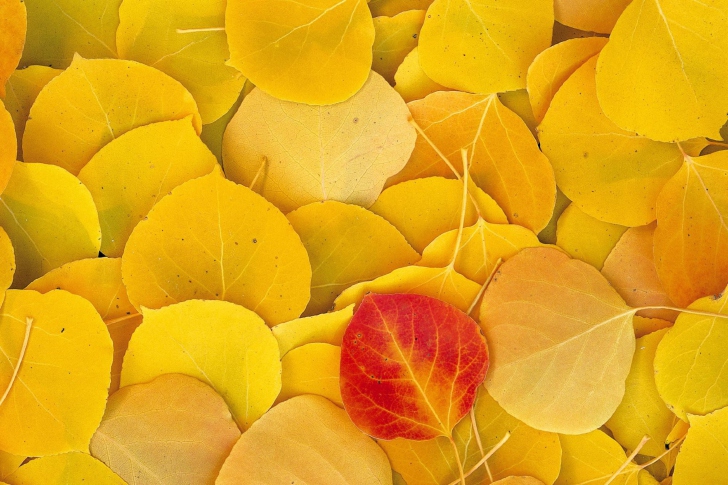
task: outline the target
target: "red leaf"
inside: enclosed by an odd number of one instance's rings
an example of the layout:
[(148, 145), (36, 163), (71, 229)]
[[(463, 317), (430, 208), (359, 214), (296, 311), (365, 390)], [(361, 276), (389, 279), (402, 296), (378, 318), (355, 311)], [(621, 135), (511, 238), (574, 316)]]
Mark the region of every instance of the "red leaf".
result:
[(353, 422), (364, 432), (379, 439), (403, 438), (421, 440), (450, 435), (454, 425), (472, 408), (478, 386), (483, 382), (488, 366), (488, 351), (485, 339), (475, 321), (452, 305), (430, 297), (407, 294), (369, 295), (365, 297), (346, 330), (342, 344), (340, 381), (343, 403)]

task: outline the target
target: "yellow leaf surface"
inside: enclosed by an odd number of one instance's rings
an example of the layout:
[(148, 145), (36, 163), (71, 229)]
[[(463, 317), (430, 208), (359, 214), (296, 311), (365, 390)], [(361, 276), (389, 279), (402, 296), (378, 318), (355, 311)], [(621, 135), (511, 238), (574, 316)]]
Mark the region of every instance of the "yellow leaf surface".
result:
[(142, 310), (143, 322), (132, 336), (124, 361), (121, 377), (121, 387), (147, 382), (162, 374), (177, 373), (189, 375), (207, 383), (226, 401), (239, 427), (244, 430), (269, 409), (279, 392), (281, 384), (281, 367), (277, 342), (261, 318), (251, 311), (232, 303), (219, 301), (191, 300), (156, 310), (146, 309)]
[(13, 287), (21, 288), (47, 272), (68, 262), (86, 258), (97, 257), (101, 242), (101, 233), (97, 212), (90, 194), (78, 179), (59, 167), (42, 164), (33, 164), (17, 162), (7, 187), (0, 197), (0, 224), (10, 237), (14, 248), (17, 267), (13, 281)]
[(28, 34), (20, 66), (41, 65), (64, 69), (71, 64), (75, 54), (88, 58), (116, 58), (116, 33), (119, 22), (118, 10), (122, 0), (86, 0), (80, 3), (75, 0), (34, 0), (27, 2), (28, 18)]
[(9, 485), (78, 485), (82, 484), (105, 485), (126, 485), (126, 482), (108, 468), (101, 462), (86, 453), (72, 452), (53, 456), (49, 456), (33, 460), (27, 463), (6, 479)]
[(25, 41), (27, 26), (27, 17), (26, 6), (23, 0), (3, 0), (0, 4), (0, 98), (4, 98), (6, 94), (5, 85), (11, 75), (17, 66), (21, 58)]
[(227, 113), (213, 123), (204, 125), (200, 137), (216, 157), (219, 163), (222, 165), (222, 150), (224, 133), (230, 121), (238, 110), (245, 96), (251, 92), (255, 87), (251, 82), (247, 80), (238, 98)]
[(656, 350), (658, 345), (668, 330), (663, 329), (637, 339), (636, 344), (636, 351), (629, 374), (627, 378), (625, 396), (613, 415), (606, 423), (607, 428), (611, 431), (616, 441), (626, 449), (634, 451), (644, 436), (651, 438), (640, 450), (640, 454), (653, 457), (660, 455), (665, 451), (665, 445), (667, 437), (679, 419), (669, 410), (659, 395), (655, 382), (654, 359)]
[(627, 229), (626, 227), (598, 220), (580, 210), (578, 206), (572, 203), (564, 210), (557, 223), (556, 244), (569, 254), (573, 258), (586, 262), (598, 269), (602, 268), (604, 262)]
[(667, 181), (678, 170), (684, 158), (676, 145), (657, 142), (618, 127), (604, 115), (596, 96), (595, 67), (598, 58), (594, 57), (579, 67), (557, 92), (539, 128), (541, 147), (553, 166), (559, 188), (583, 211), (599, 220), (626, 226), (646, 225), (655, 220), (655, 206), (658, 195)]
[(123, 358), (132, 334), (141, 322), (141, 316), (129, 301), (122, 279), (121, 268), (121, 260), (117, 258), (94, 258), (74, 261), (52, 270), (29, 284), (26, 289), (45, 293), (57, 289), (61, 289), (82, 297), (90, 302), (105, 322), (113, 343), (114, 350), (111, 377), (110, 394), (118, 390)]
[(190, 483), (209, 484), (213, 483), (225, 459), (240, 435), (226, 404), (214, 390), (198, 380), (181, 374), (170, 374), (160, 376), (148, 383), (124, 387), (110, 397), (104, 417), (91, 442), (91, 454), (103, 462), (128, 483), (141, 483), (149, 485)]
[(409, 10), (390, 17), (382, 16), (374, 18), (375, 38), (373, 48), (373, 57), (372, 70), (378, 73), (391, 84), (395, 82), (394, 75), (408, 53), (417, 46), (419, 33), (425, 18), (425, 10)]
[(591, 58), (599, 53), (609, 39), (598, 37), (588, 37), (572, 39), (556, 44), (540, 53), (534, 60), (528, 69), (527, 80), (527, 88), (535, 118), (538, 122), (542, 121), (555, 94), (567, 79), (582, 65)]
[(386, 455), (371, 439), (360, 432), (350, 420), (345, 411), (320, 396), (299, 396), (276, 406), (244, 433), (225, 462), (215, 485), (295, 483), (365, 485), (379, 484), (392, 485), (392, 473)]
[(310, 293), (311, 270), (306, 250), (288, 221), (272, 204), (250, 190), (225, 180), (216, 169), (212, 174), (186, 182), (161, 199), (149, 213), (148, 217), (137, 225), (129, 238), (122, 259), (122, 273), (132, 303), (137, 307), (155, 308), (190, 299), (228, 300), (255, 311), (271, 326), (298, 317), (308, 304)]
[[(462, 208), (463, 183), (459, 181), (440, 177), (430, 177), (403, 182), (387, 188), (369, 209), (387, 220), (399, 230), (416, 251), (421, 252), (439, 235), (459, 227)], [(477, 222), (479, 215), (485, 220), (492, 223), (503, 224), (509, 222), (497, 203), (481, 190), (471, 185), (469, 189), (470, 199), (466, 203), (465, 226), (471, 226)]]
[(368, 5), (374, 17), (383, 16), (394, 16), (402, 12), (413, 10), (426, 10), (434, 0), (369, 0)]
[(618, 18), (630, 2), (630, 0), (555, 0), (554, 10), (556, 20), (561, 23), (568, 26), (585, 31), (589, 31), (609, 34), (611, 32)]
[(328, 105), (344, 101), (356, 93), (366, 81), (372, 64), (372, 47), (375, 35), (371, 13), (363, 0), (305, 0), (294, 2), (283, 0), (269, 0), (265, 2), (254, 0), (228, 0), (225, 21), (230, 53), (229, 65), (235, 67), (266, 93), (279, 99), (315, 105)]
[(723, 408), (705, 416), (690, 416), (690, 429), (678, 455), (672, 483), (674, 485), (692, 485), (700, 483), (723, 484), (728, 474), (728, 451), (725, 444), (728, 439), (728, 408)]
[(93, 156), (99, 149), (117, 137), (136, 127), (159, 121), (179, 119), (192, 115), (197, 133), (201, 130), (200, 119), (194, 99), (181, 84), (160, 71), (136, 62), (109, 59), (93, 60), (85, 59), (77, 55), (68, 69), (47, 84), (41, 91), (31, 109), (23, 138), (23, 152), (25, 161), (47, 163), (63, 167), (75, 175)]
[(358, 206), (332, 201), (310, 203), (290, 213), (287, 217), (300, 237), (309, 257), (312, 266), (311, 299), (304, 313), (305, 316), (314, 315), (328, 311), (339, 294), (349, 286), (387, 274), (397, 268), (412, 264), (419, 259), (419, 255), (407, 242), (402, 234), (385, 219)]
[(654, 235), (654, 257), (659, 277), (668, 296), (682, 308), (699, 298), (718, 293), (728, 284), (728, 213), (728, 186), (725, 182), (728, 175), (728, 152), (721, 151), (701, 157), (686, 157), (686, 161), (678, 172), (666, 185), (657, 201), (657, 211), (658, 225)]
[[(653, 253), (653, 243), (656, 224), (627, 229), (623, 234), (605, 261), (602, 269), (602, 273), (622, 297), (628, 305), (633, 307), (650, 306), (674, 306), (664, 289), (659, 279), (655, 265)], [(644, 310), (637, 314), (642, 316), (673, 321), (677, 316), (675, 312), (668, 310)]]
[(16, 159), (17, 153), (17, 142), (14, 124), (11, 114), (6, 110), (2, 100), (0, 98), (0, 194), (5, 189), (11, 176)]
[(215, 121), (225, 114), (234, 103), (243, 87), (246, 79), (237, 70), (224, 64), (229, 56), (226, 33), (209, 29), (224, 26), (226, 0), (186, 0), (180, 1), (158, 0), (124, 0), (119, 9), (120, 21), (116, 36), (119, 58), (138, 61), (158, 69), (182, 83), (196, 100), (203, 123), (207, 124)]
[(72, 451), (87, 451), (90, 440), (102, 417), (107, 397), (113, 353), (112, 343), (103, 321), (90, 303), (81, 297), (59, 290), (44, 294), (26, 290), (9, 290), (0, 311), (0, 382), (0, 430), (0, 449), (16, 455), (42, 456)]
[(338, 310), (353, 304), (358, 304), (366, 294), (371, 293), (385, 294), (408, 293), (433, 297), (449, 303), (466, 313), (480, 293), (480, 285), (449, 268), (430, 268), (418, 266), (410, 266), (408, 267), (400, 268), (388, 274), (368, 282), (362, 282), (346, 289), (335, 301), (334, 308)]
[(535, 478), (526, 476), (510, 476), (492, 483), (495, 485), (544, 485), (543, 482)]
[(101, 253), (111, 257), (120, 257), (131, 232), (138, 223), (144, 219), (157, 201), (177, 186), (187, 181), (211, 173), (218, 165), (216, 159), (195, 132), (191, 117), (180, 120), (154, 123), (131, 130), (102, 147), (80, 171), (78, 177), (90, 191), (98, 210), (102, 234)]
[[(483, 96), (459, 92), (438, 92), (408, 104), (414, 119), (430, 140), (459, 172), (462, 168), (461, 149), (466, 148), (472, 161), (470, 172), (475, 184), (493, 197), (504, 210), (510, 222), (518, 224), (537, 232), (544, 228), (551, 217), (556, 197), (556, 189), (553, 170), (524, 121), (502, 104), (496, 95)], [(452, 177), (452, 171), (422, 134), (417, 140), (412, 156), (403, 171), (390, 180), (389, 184), (432, 175)]]
[(537, 137), (537, 128), (538, 122), (535, 118), (527, 89), (523, 88), (515, 91), (510, 91), (502, 93), (498, 93), (498, 98), (504, 106), (518, 115), (524, 122), (531, 132), (534, 137)]
[(459, 90), (486, 94), (526, 88), (526, 75), (528, 67), (536, 56), (550, 45), (553, 22), (553, 2), (549, 0), (527, 0), (506, 5), (497, 0), (435, 0), (427, 11), (427, 17), (420, 35), (419, 51), (422, 67), (429, 77), (440, 84)]
[(728, 406), (728, 378), (722, 370), (728, 363), (728, 292), (719, 297), (705, 297), (691, 304), (688, 308), (727, 315), (726, 319), (682, 313), (677, 319), (674, 326), (669, 330), (658, 346), (654, 361), (656, 385), (661, 397), (672, 411), (685, 422), (691, 414), (704, 415), (718, 409)]
[(45, 66), (30, 66), (25, 68), (14, 71), (5, 84), (6, 93), (5, 100), (5, 107), (10, 114), (14, 122), (17, 140), (17, 159), (22, 161), (22, 138), (31, 107), (43, 87), (63, 71)]
[(343, 406), (339, 382), (339, 371), (341, 356), (341, 348), (327, 343), (311, 343), (291, 350), (281, 359), (282, 371), (282, 386), (276, 402), (280, 403), (296, 396), (307, 394), (318, 395), (326, 398), (341, 407)]
[[(15, 252), (10, 238), (4, 229), (0, 226), (0, 293), (4, 293), (11, 286), (16, 269)], [(3, 295), (0, 295), (0, 304), (2, 301)]]
[(557, 196), (553, 214), (548, 224), (538, 235), (539, 240), (545, 244), (556, 244), (557, 230), (558, 221), (565, 210), (572, 202), (565, 196), (561, 190), (557, 188)]
[(3, 451), (0, 451), (0, 480), (2, 480), (19, 468), (20, 466), (27, 457), (22, 456), (14, 455), (7, 453)]
[(724, 0), (693, 1), (689, 0), (634, 0), (623, 12), (611, 33), (609, 42), (602, 52), (597, 68), (597, 93), (604, 113), (619, 127), (659, 141), (679, 141), (702, 136), (718, 139), (720, 129), (728, 118), (728, 92), (724, 88), (728, 80), (728, 6)]
[(281, 356), (285, 356), (290, 350), (312, 343), (325, 343), (340, 346), (347, 326), (353, 315), (354, 303), (340, 310), (308, 317), (297, 319), (277, 325), (272, 330), (273, 335), (277, 339)]
[(596, 269), (553, 248), (527, 248), (501, 265), (485, 292), (480, 311), (480, 321), (491, 351), (489, 372), (485, 382), (489, 392), (508, 413), (537, 429), (570, 434), (586, 433), (597, 428), (607, 421), (622, 400), (635, 346), (632, 318), (634, 313)]
[(223, 142), (223, 157), (226, 174), (232, 180), (255, 189), (286, 213), (311, 202), (331, 199), (368, 207), (376, 200), (386, 180), (403, 168), (412, 151), (416, 136), (414, 128), (407, 122), (411, 115), (402, 99), (380, 75), (372, 72), (366, 84), (356, 95), (342, 103), (326, 108), (282, 101), (256, 89), (246, 96), (240, 108), (229, 124)]
[(414, 47), (405, 57), (397, 69), (394, 75), (395, 84), (394, 88), (401, 96), (408, 103), (415, 100), (424, 98), (428, 95), (434, 92), (439, 91), (450, 90), (449, 89), (433, 81), (425, 74), (420, 65), (419, 58), (418, 47)]
[(596, 36), (607, 37), (607, 34), (598, 34), (598, 33), (580, 30), (572, 27), (567, 26), (555, 20), (553, 28), (552, 45), (553, 45), (572, 39), (577, 38), (594, 37)]
[[(455, 270), (467, 278), (483, 285), (492, 272), (498, 260), (506, 260), (519, 252), (522, 248), (542, 246), (537, 237), (529, 230), (517, 225), (503, 224), (493, 224), (486, 222), (481, 218), (474, 225), (463, 229), (462, 236), (454, 265)], [(435, 267), (446, 267), (452, 260), (456, 245), (458, 230), (454, 229), (439, 236), (428, 245), (423, 252), (422, 257), (417, 264), (421, 266)]]
[[(492, 399), (484, 389), (480, 388), (474, 408), (474, 414), (483, 451), (487, 453), (509, 432), (511, 437), (487, 461), (493, 480), (489, 477), (483, 465), (466, 480), (468, 485), (498, 483), (514, 484), (505, 479), (511, 475), (529, 475), (537, 478), (536, 483), (553, 484), (559, 474), (561, 455), (561, 448), (557, 434), (533, 429), (509, 415)], [(459, 477), (454, 451), (446, 436), (426, 441), (413, 441), (399, 438), (391, 441), (379, 441), (388, 455), (393, 468), (403, 475), (409, 484), (426, 485), (439, 485), (451, 483)], [(456, 425), (453, 433), (465, 470), (471, 469), (483, 456), (478, 445), (470, 414)]]
[(633, 320), (633, 324), (636, 338), (639, 338), (662, 329), (671, 327), (675, 322), (654, 318), (647, 318), (636, 315)]

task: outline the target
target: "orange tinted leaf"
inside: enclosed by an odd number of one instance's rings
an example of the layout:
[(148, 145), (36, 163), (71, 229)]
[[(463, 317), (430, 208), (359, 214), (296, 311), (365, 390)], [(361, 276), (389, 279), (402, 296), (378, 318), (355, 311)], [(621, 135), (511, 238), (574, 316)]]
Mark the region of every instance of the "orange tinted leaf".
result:
[(2, 100), (0, 100), (0, 193), (5, 189), (11, 176), (13, 168), (15, 164), (17, 153), (17, 143), (14, 124), (11, 114), (6, 110)]
[(27, 16), (25, 3), (21, 0), (3, 0), (0, 4), (0, 98), (4, 98), (6, 94), (5, 87), (6, 82), (16, 68), (21, 57), (25, 40), (27, 25)]
[(556, 20), (565, 25), (584, 31), (590, 31), (602, 33), (610, 33), (614, 25), (626, 6), (630, 4), (630, 0), (555, 0), (554, 10)]

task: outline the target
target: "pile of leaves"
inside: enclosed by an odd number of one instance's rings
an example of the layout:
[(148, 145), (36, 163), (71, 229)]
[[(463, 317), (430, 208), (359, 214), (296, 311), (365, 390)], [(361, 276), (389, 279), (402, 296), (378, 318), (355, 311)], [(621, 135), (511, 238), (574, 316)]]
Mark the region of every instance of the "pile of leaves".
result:
[(728, 0), (24, 0), (0, 0), (0, 482), (11, 485), (125, 484), (396, 485), (720, 485), (728, 482), (728, 292), (728, 186)]

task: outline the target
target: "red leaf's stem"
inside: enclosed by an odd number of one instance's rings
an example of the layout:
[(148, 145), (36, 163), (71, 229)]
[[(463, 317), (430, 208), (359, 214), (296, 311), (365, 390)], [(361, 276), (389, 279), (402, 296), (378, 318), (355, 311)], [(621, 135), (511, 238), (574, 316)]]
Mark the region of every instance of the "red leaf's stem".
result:
[[(474, 406), (470, 409), (471, 427), (473, 433), (474, 433), (481, 457), (485, 457), (485, 453), (484, 450), (477, 425), (475, 410)], [(484, 462), (484, 466), (491, 482), (493, 481), (493, 477), (487, 461)]]
[(449, 435), (449, 440), (453, 448), (459, 471), (460, 479), (455, 481), (454, 483), (460, 481), (462, 485), (466, 485), (465, 478), (462, 461), (456, 444), (453, 437)]
[[(447, 485), (457, 485), (458, 482), (462, 482), (463, 485), (466, 483), (464, 479), (468, 477), (478, 469), (482, 465), (506, 443), (511, 435), (508, 431), (503, 438), (480, 460), (461, 478), (452, 482)], [(453, 443), (454, 446), (454, 440)]]
[(33, 318), (29, 317), (26, 317), (26, 326), (23, 344), (22, 345), (17, 362), (13, 370), (13, 373), (6, 389), (3, 394), (0, 398), (0, 406), (2, 406), (10, 391), (16, 379), (18, 374), (25, 355), (28, 344), (33, 321)]

